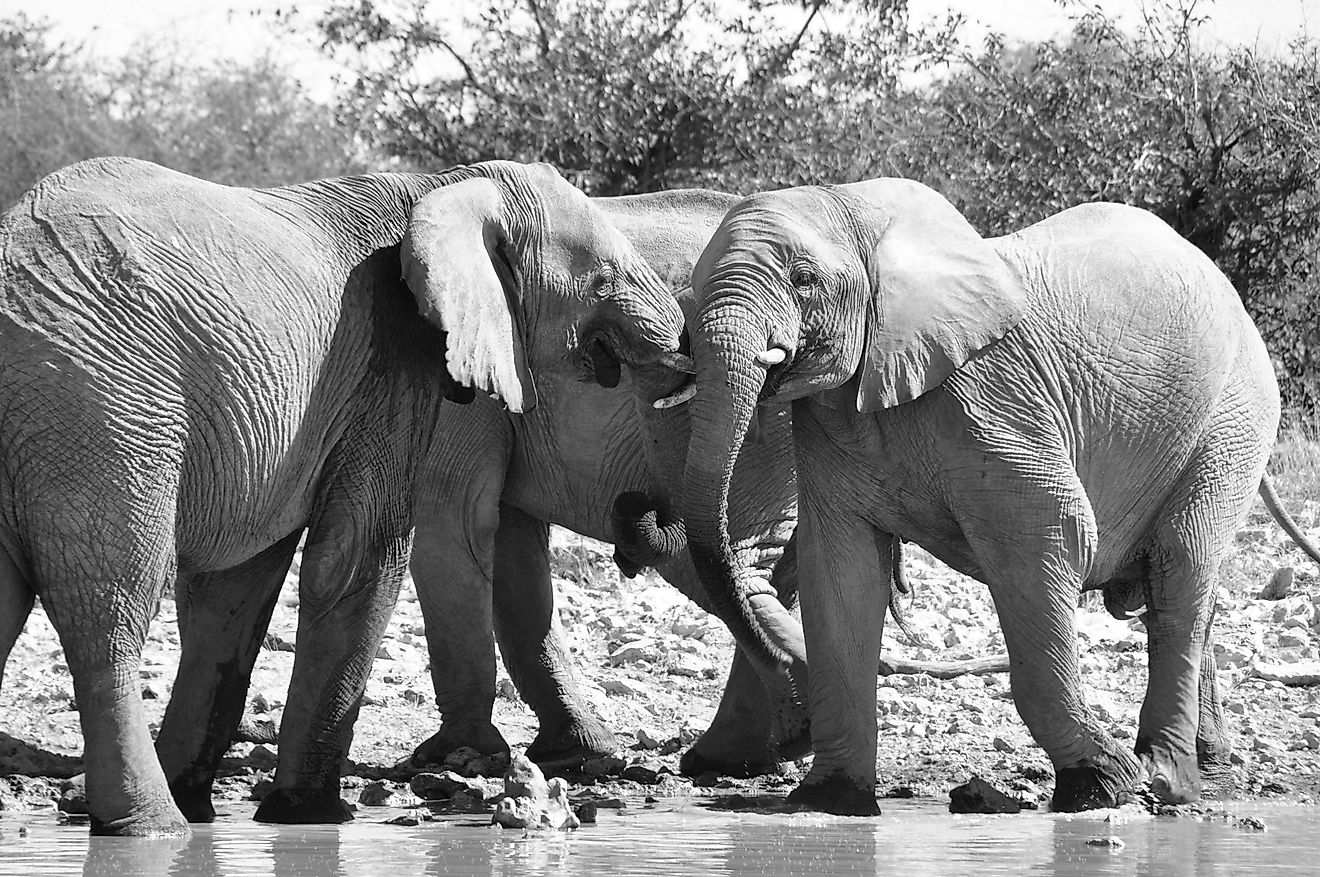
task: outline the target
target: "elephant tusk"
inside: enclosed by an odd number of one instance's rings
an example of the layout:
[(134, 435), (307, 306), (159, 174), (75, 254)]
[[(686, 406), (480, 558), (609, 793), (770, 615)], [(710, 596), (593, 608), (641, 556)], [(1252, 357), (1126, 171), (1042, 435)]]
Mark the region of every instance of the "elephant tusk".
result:
[(1138, 618), (1147, 613), (1147, 606), (1144, 604), (1134, 609), (1125, 611), (1125, 615), (1130, 618)]
[(657, 399), (653, 404), (653, 408), (661, 410), (671, 408), (689, 401), (695, 395), (697, 388), (695, 381), (689, 381), (678, 390), (668, 396)]
[(777, 365), (782, 363), (787, 359), (788, 353), (783, 347), (771, 347), (757, 354), (755, 358), (757, 362), (767, 367)]
[(662, 354), (658, 361), (663, 365), (671, 369), (687, 374), (695, 374), (695, 366), (691, 357), (681, 353), (673, 352)]

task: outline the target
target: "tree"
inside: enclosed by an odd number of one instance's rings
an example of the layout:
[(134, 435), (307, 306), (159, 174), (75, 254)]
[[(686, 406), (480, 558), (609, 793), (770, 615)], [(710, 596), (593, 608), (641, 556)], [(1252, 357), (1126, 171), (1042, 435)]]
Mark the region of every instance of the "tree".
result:
[[(551, 162), (589, 193), (619, 194), (686, 185), (710, 185), (736, 190), (817, 180), (837, 165), (828, 146), (837, 136), (823, 120), (839, 118), (838, 94), (847, 89), (853, 110), (896, 85), (900, 56), (920, 43), (907, 27), (906, 4), (895, 0), (776, 2), (749, 0), (735, 15), (714, 0), (659, 0), (624, 5), (608, 0), (491, 0), (473, 21), (446, 24), (433, 21), (419, 4), (400, 9), (371, 0), (333, 5), (315, 24), (324, 49), (357, 69), (357, 78), (344, 98), (343, 115), (362, 120), (370, 140), (391, 154), (429, 166), (498, 158)], [(847, 26), (848, 38), (821, 25), (829, 18)], [(841, 82), (840, 64), (859, 77), (853, 82)], [(778, 16), (786, 7), (798, 7), (796, 17)]]
[(1127, 33), (1096, 8), (1083, 7), (1067, 39), (1013, 47), (994, 39), (979, 53), (964, 53), (955, 72), (909, 105), (896, 163), (903, 172), (941, 187), (984, 233), (1009, 232), (1072, 205), (1089, 201), (1118, 201), (1150, 209), (1212, 258), (1233, 282), (1278, 362), (1286, 403), (1295, 412), (1314, 412), (1320, 400), (1320, 301), (1316, 258), (1320, 249), (1320, 137), (1315, 100), (1320, 93), (1316, 43), (1300, 39), (1286, 56), (1264, 57), (1247, 48), (1219, 54), (1198, 49), (1197, 30), (1204, 20), (1196, 0), (1168, 0), (1151, 6), (1136, 33)]

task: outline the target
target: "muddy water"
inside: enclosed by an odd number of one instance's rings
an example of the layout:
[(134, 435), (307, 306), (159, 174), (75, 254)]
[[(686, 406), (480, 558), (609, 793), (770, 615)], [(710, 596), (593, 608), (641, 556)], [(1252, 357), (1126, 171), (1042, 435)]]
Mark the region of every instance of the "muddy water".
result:
[[(1107, 822), (1103, 813), (1081, 815), (951, 816), (935, 803), (887, 801), (885, 816), (863, 820), (796, 814), (712, 811), (696, 804), (640, 806), (621, 812), (601, 811), (599, 823), (568, 835), (532, 835), (489, 827), (471, 817), (448, 816), (410, 828), (379, 824), (395, 812), (374, 809), (361, 812), (350, 826), (279, 828), (254, 824), (241, 811), (214, 825), (196, 827), (191, 838), (155, 841), (89, 838), (85, 828), (58, 827), (50, 813), (0, 817), (0, 875), (243, 875), (576, 875), (873, 874), (892, 873), (913, 877), (962, 874), (1157, 875), (1320, 874), (1320, 807), (1250, 807), (1233, 812), (1258, 816), (1268, 826), (1264, 833), (1226, 822), (1117, 815)], [(1096, 846), (1090, 841), (1117, 836), (1123, 846)]]

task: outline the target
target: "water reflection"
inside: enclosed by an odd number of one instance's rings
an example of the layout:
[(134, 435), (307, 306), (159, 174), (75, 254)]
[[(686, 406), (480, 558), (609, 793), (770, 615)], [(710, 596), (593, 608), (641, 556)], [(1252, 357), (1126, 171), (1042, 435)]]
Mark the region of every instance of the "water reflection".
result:
[[(879, 819), (852, 819), (802, 814), (712, 811), (687, 804), (602, 813), (600, 824), (572, 834), (531, 835), (489, 827), (469, 817), (444, 819), (409, 828), (379, 824), (390, 813), (371, 813), (349, 826), (276, 827), (254, 824), (246, 813), (212, 826), (197, 826), (190, 838), (143, 840), (87, 837), (85, 828), (57, 827), (49, 814), (0, 818), (0, 875), (84, 874), (123, 877), (130, 875), (214, 875), (220, 877), (423, 873), (433, 875), (564, 875), (661, 874), (690, 875), (899, 873), (916, 877), (950, 874), (1160, 875), (1166, 877), (1207, 877), (1238, 873), (1311, 873), (1320, 845), (1320, 813), (1302, 806), (1269, 808), (1261, 812), (1271, 831), (1261, 834), (1227, 822), (1122, 816), (1110, 823), (1100, 815), (951, 816), (934, 802), (892, 804)], [(1122, 847), (1093, 846), (1087, 841), (1112, 835), (1123, 839)]]

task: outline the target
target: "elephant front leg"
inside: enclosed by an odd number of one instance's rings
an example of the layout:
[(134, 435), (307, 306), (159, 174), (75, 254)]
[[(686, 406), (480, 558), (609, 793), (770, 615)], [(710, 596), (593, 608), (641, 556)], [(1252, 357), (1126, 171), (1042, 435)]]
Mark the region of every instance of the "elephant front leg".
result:
[(617, 751), (618, 742), (581, 693), (581, 683), (555, 610), (549, 558), (547, 524), (511, 506), (501, 504), (494, 558), (494, 621), (501, 654), (521, 697), (537, 715), (539, 728), (526, 756), (544, 767), (575, 766), (592, 757)]
[(182, 653), (172, 692), (156, 741), (156, 751), (175, 800), (189, 822), (212, 822), (215, 816), (211, 795), (215, 771), (241, 720), (252, 671), (279, 592), (302, 533), (300, 529), (249, 561), (231, 569), (180, 577), (176, 599)]
[[(370, 669), (394, 607), (405, 569), (411, 538), (401, 513), (392, 527), (380, 521), (377, 526), (351, 525), (312, 526), (303, 557), (297, 643), (287, 702), (280, 729), (279, 757), (273, 788), (255, 813), (258, 821), (280, 823), (343, 823), (354, 818), (340, 796), (340, 765), (347, 754)], [(374, 541), (367, 538), (372, 531), (380, 534)]]
[(788, 798), (789, 805), (844, 815), (876, 815), (880, 812), (875, 797), (877, 732), (876, 715), (876, 677), (892, 567), (892, 538), (875, 530), (857, 514), (850, 514), (831, 504), (824, 491), (817, 493), (806, 461), (799, 475), (798, 571), (802, 621), (809, 660), (809, 705), (815, 758), (807, 776)]
[(459, 520), (444, 503), (438, 503), (417, 524), (410, 567), (424, 618), (432, 683), (441, 720), (440, 729), (416, 747), (410, 760), (417, 767), (442, 764), (451, 753), (466, 747), (485, 755), (508, 753), (509, 746), (492, 721), (496, 684), (496, 660), (493, 635), (492, 588), (493, 541), (498, 519), (494, 500), (488, 504), (458, 505), (458, 510), (468, 512), (467, 520)]

